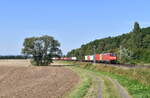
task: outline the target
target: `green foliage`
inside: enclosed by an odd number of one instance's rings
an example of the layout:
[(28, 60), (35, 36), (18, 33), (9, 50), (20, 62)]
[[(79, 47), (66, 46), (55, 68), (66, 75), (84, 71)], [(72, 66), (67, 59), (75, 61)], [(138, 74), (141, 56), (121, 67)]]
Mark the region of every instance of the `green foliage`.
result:
[(87, 44), (81, 46), (81, 48), (75, 49), (69, 52), (68, 52), (67, 56), (75, 56), (79, 58), (80, 59), (84, 59), (84, 56), (87, 55), (92, 55), (94, 53), (93, 46), (96, 46), (96, 53), (101, 53), (110, 52), (118, 54), (118, 58), (120, 55), (120, 46), (121, 46), (127, 50), (127, 54), (131, 52), (132, 52), (132, 56), (129, 57), (131, 58), (127, 58), (129, 56), (126, 56), (126, 58), (127, 59), (122, 62), (131, 63), (137, 63), (141, 62), (150, 63), (150, 56), (149, 58), (150, 52), (150, 27), (148, 28), (143, 28), (141, 29), (139, 24), (136, 22), (135, 21), (134, 27), (132, 31), (126, 34), (121, 35), (116, 37), (109, 37), (101, 39), (99, 39), (92, 41)]
[[(120, 46), (120, 50), (119, 53), (120, 55), (119, 55), (120, 58), (119, 58), (120, 63), (123, 63), (123, 64), (128, 62), (129, 65), (131, 63), (133, 64), (132, 58), (133, 59), (133, 52), (128, 49), (125, 48), (123, 48)], [(132, 62), (131, 61), (132, 61)]]
[(51, 58), (55, 55), (59, 55), (61, 54), (61, 50), (59, 49), (60, 45), (60, 43), (52, 37), (50, 36), (45, 35), (47, 36), (37, 37), (26, 38), (23, 44), (24, 48), (22, 50), (23, 54), (27, 55), (31, 55), (33, 58), (34, 59), (30, 62), (34, 65), (39, 66), (43, 65), (41, 66), (46, 66), (52, 62)]

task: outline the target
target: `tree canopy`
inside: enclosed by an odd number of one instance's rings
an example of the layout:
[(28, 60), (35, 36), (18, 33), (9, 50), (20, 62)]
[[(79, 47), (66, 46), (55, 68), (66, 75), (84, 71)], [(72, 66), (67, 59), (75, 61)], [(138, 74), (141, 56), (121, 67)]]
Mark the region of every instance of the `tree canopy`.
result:
[(60, 44), (60, 43), (52, 37), (50, 36), (44, 35), (46, 36), (39, 37), (35, 37), (27, 38), (25, 39), (23, 44), (24, 48), (22, 49), (22, 53), (26, 55), (31, 55), (33, 57), (32, 64), (39, 66), (42, 65), (47, 65), (51, 63), (52, 61), (51, 57), (52, 58), (54, 56), (60, 56), (62, 54), (60, 48), (59, 50)]

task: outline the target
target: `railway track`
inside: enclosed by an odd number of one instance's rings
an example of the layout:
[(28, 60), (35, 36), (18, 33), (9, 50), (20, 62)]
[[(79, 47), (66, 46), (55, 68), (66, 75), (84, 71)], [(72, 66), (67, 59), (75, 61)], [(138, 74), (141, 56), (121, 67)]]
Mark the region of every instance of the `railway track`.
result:
[(144, 65), (140, 65), (128, 64), (111, 64), (107, 63), (109, 64), (103, 63), (96, 63), (99, 64), (103, 64), (111, 66), (116, 66), (123, 67), (136, 68), (150, 68), (150, 64), (149, 66)]
[(121, 66), (133, 68), (150, 68), (150, 64), (149, 66), (143, 65), (139, 65), (127, 64), (109, 64), (107, 65), (117, 66)]
[[(102, 64), (110, 66), (116, 66), (123, 67), (136, 68), (150, 68), (150, 65), (142, 65), (128, 64), (114, 64), (106, 63), (102, 63), (96, 62), (96, 64)], [(89, 62), (87, 61), (75, 60), (77, 61), (71, 60), (65, 60), (66, 61), (70, 61), (79, 62), (91, 63), (94, 64), (94, 62), (90, 61)], [(64, 60), (61, 60), (59, 61), (63, 61), (65, 61)], [(64, 66), (65, 66), (65, 65), (64, 64)], [(67, 65), (66, 64), (66, 66), (67, 66)]]

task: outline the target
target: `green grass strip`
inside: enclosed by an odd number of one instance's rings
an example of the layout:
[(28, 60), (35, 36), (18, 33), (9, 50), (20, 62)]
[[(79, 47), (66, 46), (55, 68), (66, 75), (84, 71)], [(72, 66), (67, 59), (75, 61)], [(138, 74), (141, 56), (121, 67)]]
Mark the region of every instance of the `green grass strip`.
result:
[(70, 92), (71, 93), (64, 98), (83, 98), (86, 94), (87, 93), (89, 88), (90, 88), (91, 84), (91, 79), (88, 77), (83, 73), (82, 72), (81, 70), (77, 69), (72, 67), (71, 69), (77, 73), (79, 74), (77, 75), (79, 75), (81, 80), (79, 84)]

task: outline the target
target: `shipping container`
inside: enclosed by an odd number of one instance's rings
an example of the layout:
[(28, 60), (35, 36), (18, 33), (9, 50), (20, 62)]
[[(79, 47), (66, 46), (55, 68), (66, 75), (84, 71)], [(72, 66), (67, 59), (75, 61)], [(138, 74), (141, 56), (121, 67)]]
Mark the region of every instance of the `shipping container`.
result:
[(94, 56), (92, 55), (88, 55), (90, 56), (85, 56), (85, 60), (87, 61), (91, 61), (94, 60)]
[(94, 59), (94, 55), (91, 55), (90, 57), (90, 61), (93, 61)]
[(85, 60), (88, 61), (88, 56), (85, 56)]
[(71, 60), (77, 60), (77, 58), (75, 57), (71, 57)]

